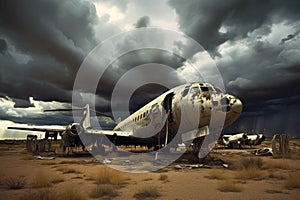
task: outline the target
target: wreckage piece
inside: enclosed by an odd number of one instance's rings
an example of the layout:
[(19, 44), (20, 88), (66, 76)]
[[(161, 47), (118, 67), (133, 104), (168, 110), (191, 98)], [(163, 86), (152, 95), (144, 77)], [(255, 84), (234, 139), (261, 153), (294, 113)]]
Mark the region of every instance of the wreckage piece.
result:
[(183, 169), (189, 169), (204, 168), (211, 168), (211, 166), (203, 164), (191, 164), (179, 165), (180, 164), (174, 166), (174, 168), (178, 170)]
[(248, 135), (247, 132), (238, 133), (233, 135), (222, 135), (219, 140), (218, 143), (218, 144), (223, 145), (229, 148), (233, 149), (240, 148), (240, 149), (243, 148), (243, 145), (254, 146), (260, 145), (264, 140), (265, 142), (266, 135), (265, 137), (266, 132), (265, 128), (262, 133), (263, 134), (259, 134), (254, 130), (252, 130), (252, 134)]
[(54, 157), (46, 157), (38, 156), (34, 156), (35, 159), (40, 160), (53, 160), (56, 158)]
[[(288, 135), (286, 134), (275, 134), (273, 137), (272, 142), (272, 146), (273, 156), (277, 157), (282, 156), (287, 156), (289, 153), (289, 146)], [(276, 143), (280, 144), (278, 145), (278, 147)]]
[(48, 139), (42, 139), (38, 140), (36, 135), (27, 135), (26, 146), (28, 152), (36, 153), (45, 152), (50, 152), (51, 150), (51, 141)]
[(259, 156), (272, 156), (273, 154), (273, 152), (271, 148), (260, 148), (262, 149), (258, 149), (253, 152), (254, 155)]

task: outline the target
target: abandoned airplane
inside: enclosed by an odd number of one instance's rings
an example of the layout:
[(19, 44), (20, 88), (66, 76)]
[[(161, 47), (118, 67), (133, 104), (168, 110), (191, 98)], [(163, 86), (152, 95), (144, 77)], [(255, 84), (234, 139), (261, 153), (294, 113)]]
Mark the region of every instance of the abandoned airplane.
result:
[(222, 135), (219, 140), (218, 143), (221, 145), (223, 145), (229, 148), (243, 148), (244, 145), (253, 146), (260, 145), (265, 139), (265, 134), (266, 130), (263, 131), (262, 134), (258, 134), (255, 130), (252, 130), (252, 134), (250, 135), (249, 135), (246, 133), (240, 133), (232, 135)]
[[(21, 127), (9, 127), (9, 129), (13, 129), (35, 131), (43, 131), (47, 134), (45, 138), (52, 137), (57, 138), (58, 133), (62, 138), (62, 147), (64, 150), (68, 147), (72, 147), (81, 142), (86, 146), (92, 146), (91, 151), (102, 153), (105, 151), (104, 145), (110, 145), (112, 142), (115, 146), (126, 145), (133, 145), (146, 146), (149, 148), (159, 149), (165, 147), (174, 139), (177, 145), (189, 141), (199, 141), (210, 133), (208, 127), (210, 124), (213, 110), (224, 114), (224, 119), (222, 123), (223, 128), (234, 122), (238, 118), (242, 111), (242, 104), (240, 100), (232, 95), (223, 93), (219, 88), (209, 83), (203, 82), (196, 82), (181, 85), (169, 90), (156, 98), (117, 124), (113, 130), (102, 130), (91, 127), (91, 119), (89, 105), (86, 105), (83, 109), (83, 116), (80, 123), (74, 123), (64, 127), (39, 126)], [(178, 133), (180, 137), (175, 137)]]

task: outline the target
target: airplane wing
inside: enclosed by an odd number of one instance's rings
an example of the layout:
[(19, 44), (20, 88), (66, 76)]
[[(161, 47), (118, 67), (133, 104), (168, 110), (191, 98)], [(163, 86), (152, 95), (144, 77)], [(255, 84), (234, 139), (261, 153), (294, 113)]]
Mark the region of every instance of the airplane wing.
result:
[(108, 130), (92, 129), (86, 129), (84, 133), (87, 134), (94, 134), (103, 135), (112, 136), (114, 135), (122, 137), (126, 137), (133, 136), (133, 133), (130, 131), (118, 131)]
[(7, 127), (7, 129), (22, 130), (28, 131), (32, 131), (49, 132), (61, 132), (65, 130), (66, 128), (66, 126), (50, 125), (48, 126), (15, 126)]

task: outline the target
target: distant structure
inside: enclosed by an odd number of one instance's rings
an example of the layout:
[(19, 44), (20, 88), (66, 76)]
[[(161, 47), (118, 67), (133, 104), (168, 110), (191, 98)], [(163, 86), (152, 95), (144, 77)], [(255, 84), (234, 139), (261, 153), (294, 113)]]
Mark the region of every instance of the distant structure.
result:
[[(289, 153), (289, 146), (288, 135), (286, 134), (275, 134), (273, 137), (272, 142), (272, 146), (273, 156), (278, 157), (283, 156), (287, 156)], [(278, 144), (280, 145), (277, 145)]]
[(38, 140), (36, 135), (27, 135), (26, 147), (29, 152), (37, 153), (47, 151), (49, 152), (51, 148), (51, 141), (47, 139), (44, 139)]

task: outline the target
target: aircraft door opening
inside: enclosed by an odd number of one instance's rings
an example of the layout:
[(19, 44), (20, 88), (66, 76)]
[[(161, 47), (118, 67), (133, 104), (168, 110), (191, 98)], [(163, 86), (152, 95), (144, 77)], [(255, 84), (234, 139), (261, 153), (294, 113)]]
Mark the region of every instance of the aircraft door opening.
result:
[(169, 116), (168, 118), (169, 122), (173, 122), (174, 121), (172, 111), (172, 100), (174, 95), (173, 91), (172, 93), (167, 94), (164, 99), (163, 104), (164, 110), (165, 108), (166, 114), (169, 110)]

